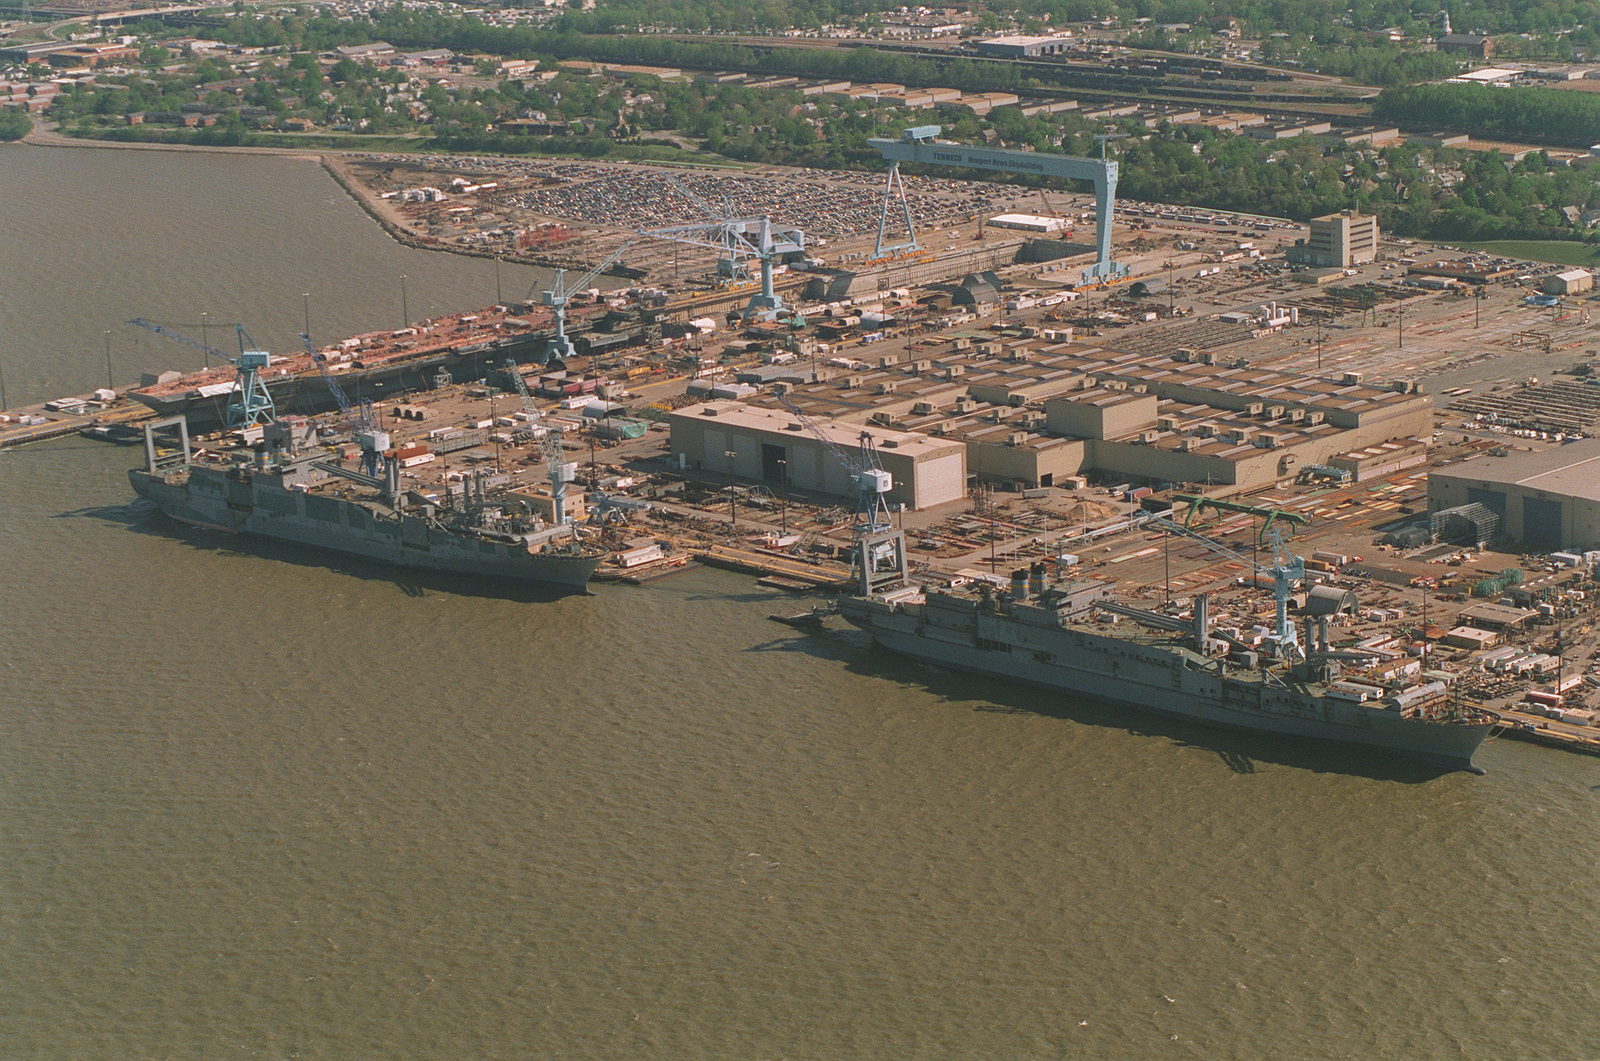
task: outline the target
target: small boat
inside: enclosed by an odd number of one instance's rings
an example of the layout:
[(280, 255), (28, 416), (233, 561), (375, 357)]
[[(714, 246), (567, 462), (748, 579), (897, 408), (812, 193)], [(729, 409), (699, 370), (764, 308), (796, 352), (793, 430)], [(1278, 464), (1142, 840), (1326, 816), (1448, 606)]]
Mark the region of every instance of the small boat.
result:
[(120, 445), (132, 445), (143, 441), (143, 432), (139, 428), (122, 424), (107, 424), (105, 425), (93, 425), (78, 429), (78, 433), (83, 437), (99, 441), (109, 442)]

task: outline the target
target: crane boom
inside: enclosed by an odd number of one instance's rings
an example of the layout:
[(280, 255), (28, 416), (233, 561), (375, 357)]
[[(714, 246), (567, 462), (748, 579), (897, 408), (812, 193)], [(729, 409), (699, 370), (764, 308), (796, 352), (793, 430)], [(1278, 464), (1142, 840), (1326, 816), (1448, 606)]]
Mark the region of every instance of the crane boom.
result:
[(515, 389), (518, 393), (524, 410), (531, 419), (538, 419), (540, 414), (532, 399), (521, 370), (514, 358), (507, 357), (505, 364), (505, 368), (512, 380)]
[(633, 240), (623, 243), (580, 279), (569, 286), (565, 281), (565, 269), (557, 269), (551, 287), (540, 293), (542, 304), (551, 308), (555, 333), (548, 341), (540, 359), (541, 363), (548, 364), (553, 360), (562, 362), (566, 359), (576, 356), (576, 352), (565, 331), (566, 308), (573, 292), (584, 289), (607, 268), (616, 261), (633, 245)]
[(326, 355), (316, 350), (308, 333), (300, 333), (308, 354), (316, 364), (324, 381), (337, 404), (343, 417), (354, 426), (356, 414), (347, 396), (332, 374), (327, 364)]
[(229, 364), (235, 363), (237, 359), (210, 345), (194, 339), (158, 323), (142, 318), (133, 318), (126, 323), (149, 330), (183, 344), (203, 351)]
[(854, 460), (823, 431), (821, 427), (783, 394), (777, 394), (778, 400), (833, 457), (838, 463), (849, 471), (858, 488), (858, 502), (855, 519), (857, 535), (878, 533), (890, 527), (886, 498), (893, 485), (892, 476), (881, 467), (871, 434), (863, 430), (860, 436), (860, 457)]
[(354, 407), (328, 367), (326, 355), (315, 350), (308, 334), (302, 333), (306, 348), (339, 407), (345, 421), (355, 435), (362, 454), (363, 473), (375, 479), (380, 478), (384, 470), (384, 452), (389, 448), (390, 435), (375, 424), (370, 402), (362, 401), (358, 407)]
[[(567, 522), (565, 503), (566, 499), (566, 485), (576, 478), (576, 463), (566, 461), (561, 442), (562, 429), (556, 423), (548, 423), (541, 443), (552, 493), (553, 522), (560, 524)], [(532, 420), (540, 419), (540, 412), (533, 401), (519, 367), (514, 359), (506, 358), (505, 366), (520, 397), (524, 410)]]
[(663, 175), (668, 183), (681, 195), (702, 212), (706, 215), (707, 219), (714, 222), (721, 222), (728, 219), (726, 210), (720, 212), (716, 210), (701, 197), (686, 186), (673, 174), (667, 173)]
[(837, 462), (851, 472), (852, 476), (858, 476), (863, 469), (845, 453), (843, 449), (828, 437), (813, 420), (783, 393), (778, 393), (774, 395), (785, 409), (792, 413), (813, 437), (817, 439)]

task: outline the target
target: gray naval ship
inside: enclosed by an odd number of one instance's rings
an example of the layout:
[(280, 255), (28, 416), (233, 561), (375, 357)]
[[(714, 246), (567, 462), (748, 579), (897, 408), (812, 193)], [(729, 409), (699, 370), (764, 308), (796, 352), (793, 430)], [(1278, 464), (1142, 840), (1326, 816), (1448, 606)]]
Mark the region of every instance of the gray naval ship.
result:
[(839, 601), (839, 613), (889, 650), (920, 661), (1045, 688), (1073, 698), (1091, 698), (1204, 724), (1358, 747), (1479, 773), (1471, 758), (1495, 725), (1491, 716), (1455, 701), (1445, 676), (1382, 684), (1365, 677), (1374, 653), (1330, 648), (1326, 619), (1310, 626), (1304, 647), (1288, 614), (1289, 587), (1304, 576), (1299, 557), (1279, 561), (1270, 569), (1277, 606), (1277, 628), (1246, 631), (1212, 624), (1208, 595), (1197, 595), (1187, 610), (1171, 614), (1118, 603), (1106, 581), (1049, 579), (1051, 565), (1042, 562), (1013, 573), (1009, 587), (980, 582), (915, 585), (908, 581), (903, 536), (887, 531), (861, 537), (860, 591)]
[[(294, 418), (264, 424), (259, 448), (219, 461), (196, 461), (183, 417), (145, 425), (146, 466), (128, 472), (134, 491), (180, 522), (236, 534), (255, 535), (409, 567), (522, 581), (581, 591), (608, 553), (580, 539), (578, 529), (559, 518), (550, 524), (535, 516), (527, 500), (497, 489), (505, 477), (475, 472), (440, 506), (422, 494), (401, 489), (398, 462), (369, 459), (363, 472), (332, 461), (310, 422)], [(369, 457), (388, 445), (381, 433), (362, 442)]]

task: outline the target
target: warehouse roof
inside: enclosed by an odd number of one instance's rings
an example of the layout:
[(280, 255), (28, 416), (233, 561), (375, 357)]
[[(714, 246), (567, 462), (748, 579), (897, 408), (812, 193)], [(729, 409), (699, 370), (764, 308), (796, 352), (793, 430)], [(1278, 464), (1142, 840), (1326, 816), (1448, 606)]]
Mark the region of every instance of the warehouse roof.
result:
[(1431, 472), (1436, 476), (1459, 480), (1472, 480), (1502, 486), (1514, 486), (1600, 502), (1600, 439), (1586, 439), (1542, 451), (1516, 452), (1503, 457), (1481, 456), (1447, 469)]
[(1538, 615), (1536, 611), (1488, 602), (1481, 602), (1464, 609), (1457, 615), (1459, 620), (1482, 623), (1502, 628), (1516, 627)]
[[(846, 449), (857, 446), (862, 432), (869, 432), (879, 450), (905, 455), (914, 460), (963, 449), (962, 442), (870, 425), (843, 423), (819, 418), (807, 412), (813, 423), (833, 444)], [(674, 413), (674, 418), (701, 420), (723, 427), (759, 431), (792, 433), (810, 439), (815, 438), (794, 415), (788, 411), (757, 407), (736, 401), (720, 400), (687, 407)], [(805, 402), (796, 401), (803, 409)]]

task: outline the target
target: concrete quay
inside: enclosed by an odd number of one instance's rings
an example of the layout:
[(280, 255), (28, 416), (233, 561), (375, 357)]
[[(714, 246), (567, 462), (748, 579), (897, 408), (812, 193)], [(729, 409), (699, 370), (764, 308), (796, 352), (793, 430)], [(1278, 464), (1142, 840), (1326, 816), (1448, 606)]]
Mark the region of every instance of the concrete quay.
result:
[[(110, 407), (98, 408), (92, 413), (65, 412), (47, 409), (46, 405), (61, 401), (57, 399), (47, 403), (41, 403), (0, 412), (9, 419), (0, 423), (0, 450), (73, 434), (85, 428), (103, 425), (132, 425), (155, 416), (148, 407), (122, 399)], [(38, 418), (43, 422), (25, 424), (16, 421), (24, 417)], [(92, 401), (92, 395), (75, 396), (86, 403)]]

